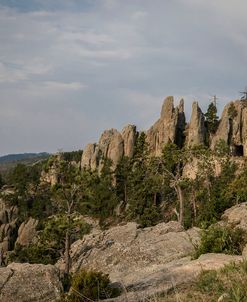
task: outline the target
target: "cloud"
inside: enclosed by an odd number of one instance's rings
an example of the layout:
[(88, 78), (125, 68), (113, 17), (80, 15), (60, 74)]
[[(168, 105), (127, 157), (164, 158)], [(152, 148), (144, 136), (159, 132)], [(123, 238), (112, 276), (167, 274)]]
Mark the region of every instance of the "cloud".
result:
[(97, 141), (100, 134), (104, 129), (114, 127), (120, 129), (127, 123), (134, 123), (142, 129), (148, 128), (158, 117), (163, 100), (167, 95), (175, 95), (176, 102), (184, 95), (187, 114), (188, 118), (192, 100), (196, 99), (201, 103), (201, 107), (206, 110), (211, 94), (219, 95), (219, 111), (227, 101), (238, 98), (238, 92), (246, 86), (247, 21), (246, 16), (247, 2), (240, 0), (234, 2), (219, 0), (213, 2), (198, 0), (151, 1), (147, 0), (104, 0), (100, 1), (82, 0), (27, 0), (14, 1), (0, 0), (0, 83), (1, 93), (0, 132), (1, 146), (0, 153), (26, 151), (55, 151), (61, 146), (65, 149), (81, 148), (90, 141)]
[(48, 82), (43, 82), (42, 85), (43, 88), (46, 89), (58, 92), (59, 91), (73, 90), (75, 91), (87, 88), (87, 85), (85, 85), (79, 82), (72, 82), (68, 83), (60, 82), (50, 81), (46, 81)]

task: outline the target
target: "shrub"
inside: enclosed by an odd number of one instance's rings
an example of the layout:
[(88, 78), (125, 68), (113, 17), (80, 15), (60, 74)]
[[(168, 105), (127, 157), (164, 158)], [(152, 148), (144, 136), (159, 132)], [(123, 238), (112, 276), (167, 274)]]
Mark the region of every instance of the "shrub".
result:
[(198, 258), (201, 254), (210, 253), (218, 253), (235, 254), (240, 255), (247, 241), (246, 234), (244, 230), (237, 228), (233, 229), (229, 227), (223, 227), (219, 225), (214, 225), (203, 231), (200, 244), (197, 249), (195, 257)]
[(217, 272), (214, 270), (206, 270), (201, 273), (198, 278), (196, 284), (197, 289), (201, 291), (202, 292), (218, 292), (220, 293), (224, 291), (224, 287), (221, 281), (218, 276)]
[(147, 208), (144, 209), (144, 213), (141, 215), (139, 220), (138, 221), (143, 228), (153, 226), (160, 222), (162, 219), (161, 214), (158, 208), (154, 206)]
[(78, 274), (76, 274), (72, 277), (71, 288), (71, 292), (69, 295), (68, 300), (71, 302), (80, 302), (87, 298), (90, 299), (95, 300), (109, 298), (117, 296), (120, 292), (119, 293), (119, 289), (113, 288), (110, 285), (110, 280), (107, 274), (101, 272), (81, 270)]

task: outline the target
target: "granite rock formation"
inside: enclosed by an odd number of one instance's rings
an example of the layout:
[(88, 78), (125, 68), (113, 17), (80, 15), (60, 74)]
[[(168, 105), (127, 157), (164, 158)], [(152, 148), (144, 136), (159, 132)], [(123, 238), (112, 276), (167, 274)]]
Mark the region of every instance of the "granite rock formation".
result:
[(190, 146), (203, 145), (205, 142), (206, 131), (205, 124), (204, 115), (201, 110), (198, 104), (198, 102), (193, 102), (192, 107), (192, 112), (190, 122), (186, 130), (186, 145)]
[(36, 229), (38, 224), (38, 220), (34, 219), (31, 216), (29, 219), (21, 224), (18, 230), (18, 236), (16, 241), (16, 245), (17, 244), (24, 246), (28, 246), (31, 243), (34, 238), (36, 234)]
[(174, 105), (174, 100), (172, 96), (165, 98), (162, 108), (161, 113), (159, 120), (147, 131), (147, 142), (148, 142), (151, 154), (155, 156), (159, 156), (162, 152), (164, 145), (170, 142), (175, 143), (182, 146), (183, 142), (183, 133), (185, 126), (184, 103), (183, 98), (180, 102), (179, 106), (175, 108)]
[(135, 142), (137, 135), (136, 131), (136, 127), (132, 125), (128, 125), (123, 129), (122, 134), (115, 129), (105, 130), (101, 136), (98, 144), (89, 144), (86, 146), (82, 156), (81, 163), (81, 167), (89, 168), (93, 170), (97, 169), (101, 170), (103, 164), (103, 160), (107, 158), (112, 161), (113, 170), (115, 168), (120, 159), (124, 156), (132, 157), (134, 152), (134, 148)]
[[(83, 268), (88, 268), (102, 271), (109, 274), (111, 281), (121, 284), (125, 289), (124, 295), (118, 298), (113, 301), (142, 301), (141, 298), (146, 297), (169, 290), (178, 285), (195, 280), (202, 270), (211, 269), (218, 269), (231, 262), (238, 262), (242, 260), (247, 252), (247, 247), (242, 256), (237, 256), (221, 254), (209, 254), (201, 255), (199, 259), (193, 260), (192, 257), (195, 247), (200, 242), (200, 229), (194, 228), (185, 231), (178, 222), (171, 221), (168, 223), (161, 223), (153, 227), (140, 229), (136, 223), (132, 222), (115, 226), (107, 230), (103, 231), (97, 228), (92, 231), (89, 235), (84, 236), (83, 240), (79, 240), (73, 243), (71, 251), (72, 261), (72, 271), (76, 272)], [(237, 227), (246, 230), (247, 207), (245, 203), (226, 210), (219, 223)], [(56, 265), (63, 270), (64, 263), (61, 259)]]
[(226, 105), (223, 111), (219, 125), (219, 126), (213, 138), (212, 139), (211, 148), (214, 149), (218, 141), (223, 140), (229, 145), (231, 149), (232, 155), (243, 156), (241, 155), (247, 156), (247, 105), (246, 101), (236, 101), (230, 103)]
[(18, 227), (18, 210), (16, 206), (9, 206), (5, 203), (3, 199), (0, 199), (0, 252), (4, 253), (11, 249), (13, 245), (15, 238), (15, 234), (17, 233)]
[(52, 302), (59, 301), (62, 295), (63, 291), (62, 285), (59, 279), (59, 270), (52, 265), (32, 264), (12, 263), (6, 267), (0, 267), (0, 302), (37, 302), (35, 301), (43, 302)]
[[(159, 119), (146, 132), (146, 138), (151, 156), (157, 156), (161, 155), (164, 145), (168, 143), (175, 143), (180, 147), (202, 145), (206, 144), (207, 129), (205, 125), (205, 120), (204, 115), (197, 102), (192, 103), (192, 111), (190, 121), (187, 126), (184, 111), (184, 101), (182, 99), (177, 107), (174, 106), (174, 100), (172, 96), (168, 96), (164, 101)], [(85, 167), (94, 170), (100, 170), (102, 167), (102, 162), (103, 158), (108, 158), (112, 160), (114, 170), (119, 160), (124, 156), (133, 157), (135, 144), (138, 134), (136, 126), (128, 125), (123, 129), (121, 133), (115, 129), (105, 130), (97, 144), (89, 144), (86, 146), (81, 159), (81, 168)], [(218, 141), (223, 140), (230, 146), (232, 154), (238, 156), (247, 155), (247, 106), (245, 101), (236, 101), (226, 105), (224, 110), (217, 130), (215, 134), (210, 136), (210, 147), (214, 149)]]

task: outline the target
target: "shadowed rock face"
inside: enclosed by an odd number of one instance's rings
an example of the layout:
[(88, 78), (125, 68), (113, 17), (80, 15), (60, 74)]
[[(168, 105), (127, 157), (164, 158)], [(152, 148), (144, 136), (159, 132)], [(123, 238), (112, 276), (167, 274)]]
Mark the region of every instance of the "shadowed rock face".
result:
[(162, 107), (161, 114), (159, 119), (147, 132), (147, 140), (152, 155), (157, 156), (161, 155), (164, 145), (170, 142), (176, 143), (182, 147), (183, 139), (183, 133), (185, 126), (184, 103), (181, 99), (179, 106), (175, 108), (174, 105), (174, 99), (170, 96), (165, 99)]
[(16, 206), (12, 206), (10, 207), (6, 205), (3, 199), (0, 199), (0, 251), (4, 253), (8, 251), (11, 247), (13, 240), (13, 238), (17, 232), (18, 228), (18, 210)]
[(231, 147), (233, 155), (247, 155), (247, 103), (244, 101), (237, 101), (227, 104), (225, 107), (222, 114), (219, 126), (213, 138), (212, 139), (211, 148), (214, 149), (216, 145), (219, 140), (224, 140)]

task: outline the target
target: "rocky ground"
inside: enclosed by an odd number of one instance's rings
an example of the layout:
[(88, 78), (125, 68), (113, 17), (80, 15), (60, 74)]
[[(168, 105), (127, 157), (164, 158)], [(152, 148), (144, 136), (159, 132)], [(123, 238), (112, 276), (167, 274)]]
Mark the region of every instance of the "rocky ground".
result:
[[(76, 241), (72, 247), (72, 271), (76, 272), (82, 268), (96, 269), (108, 273), (112, 282), (116, 282), (124, 288), (124, 294), (113, 301), (138, 301), (148, 296), (152, 296), (193, 280), (199, 275), (202, 270), (211, 269), (217, 269), (232, 261), (239, 262), (244, 257), (219, 254), (206, 254), (195, 260), (191, 259), (195, 248), (200, 239), (200, 229), (194, 228), (185, 231), (177, 222), (161, 223), (153, 227), (140, 229), (136, 223), (130, 222), (126, 224), (116, 226), (104, 231), (95, 226), (90, 234), (85, 236), (83, 240)], [(62, 294), (62, 287), (59, 270), (63, 268), (63, 262), (61, 259), (56, 266), (35, 264), (19, 264), (13, 263), (6, 267), (0, 268), (0, 301), (5, 302), (17, 301), (22, 302), (39, 301), (43, 302), (57, 301)], [(244, 203), (227, 210), (222, 217), (221, 224), (229, 225), (246, 229), (247, 205)]]

